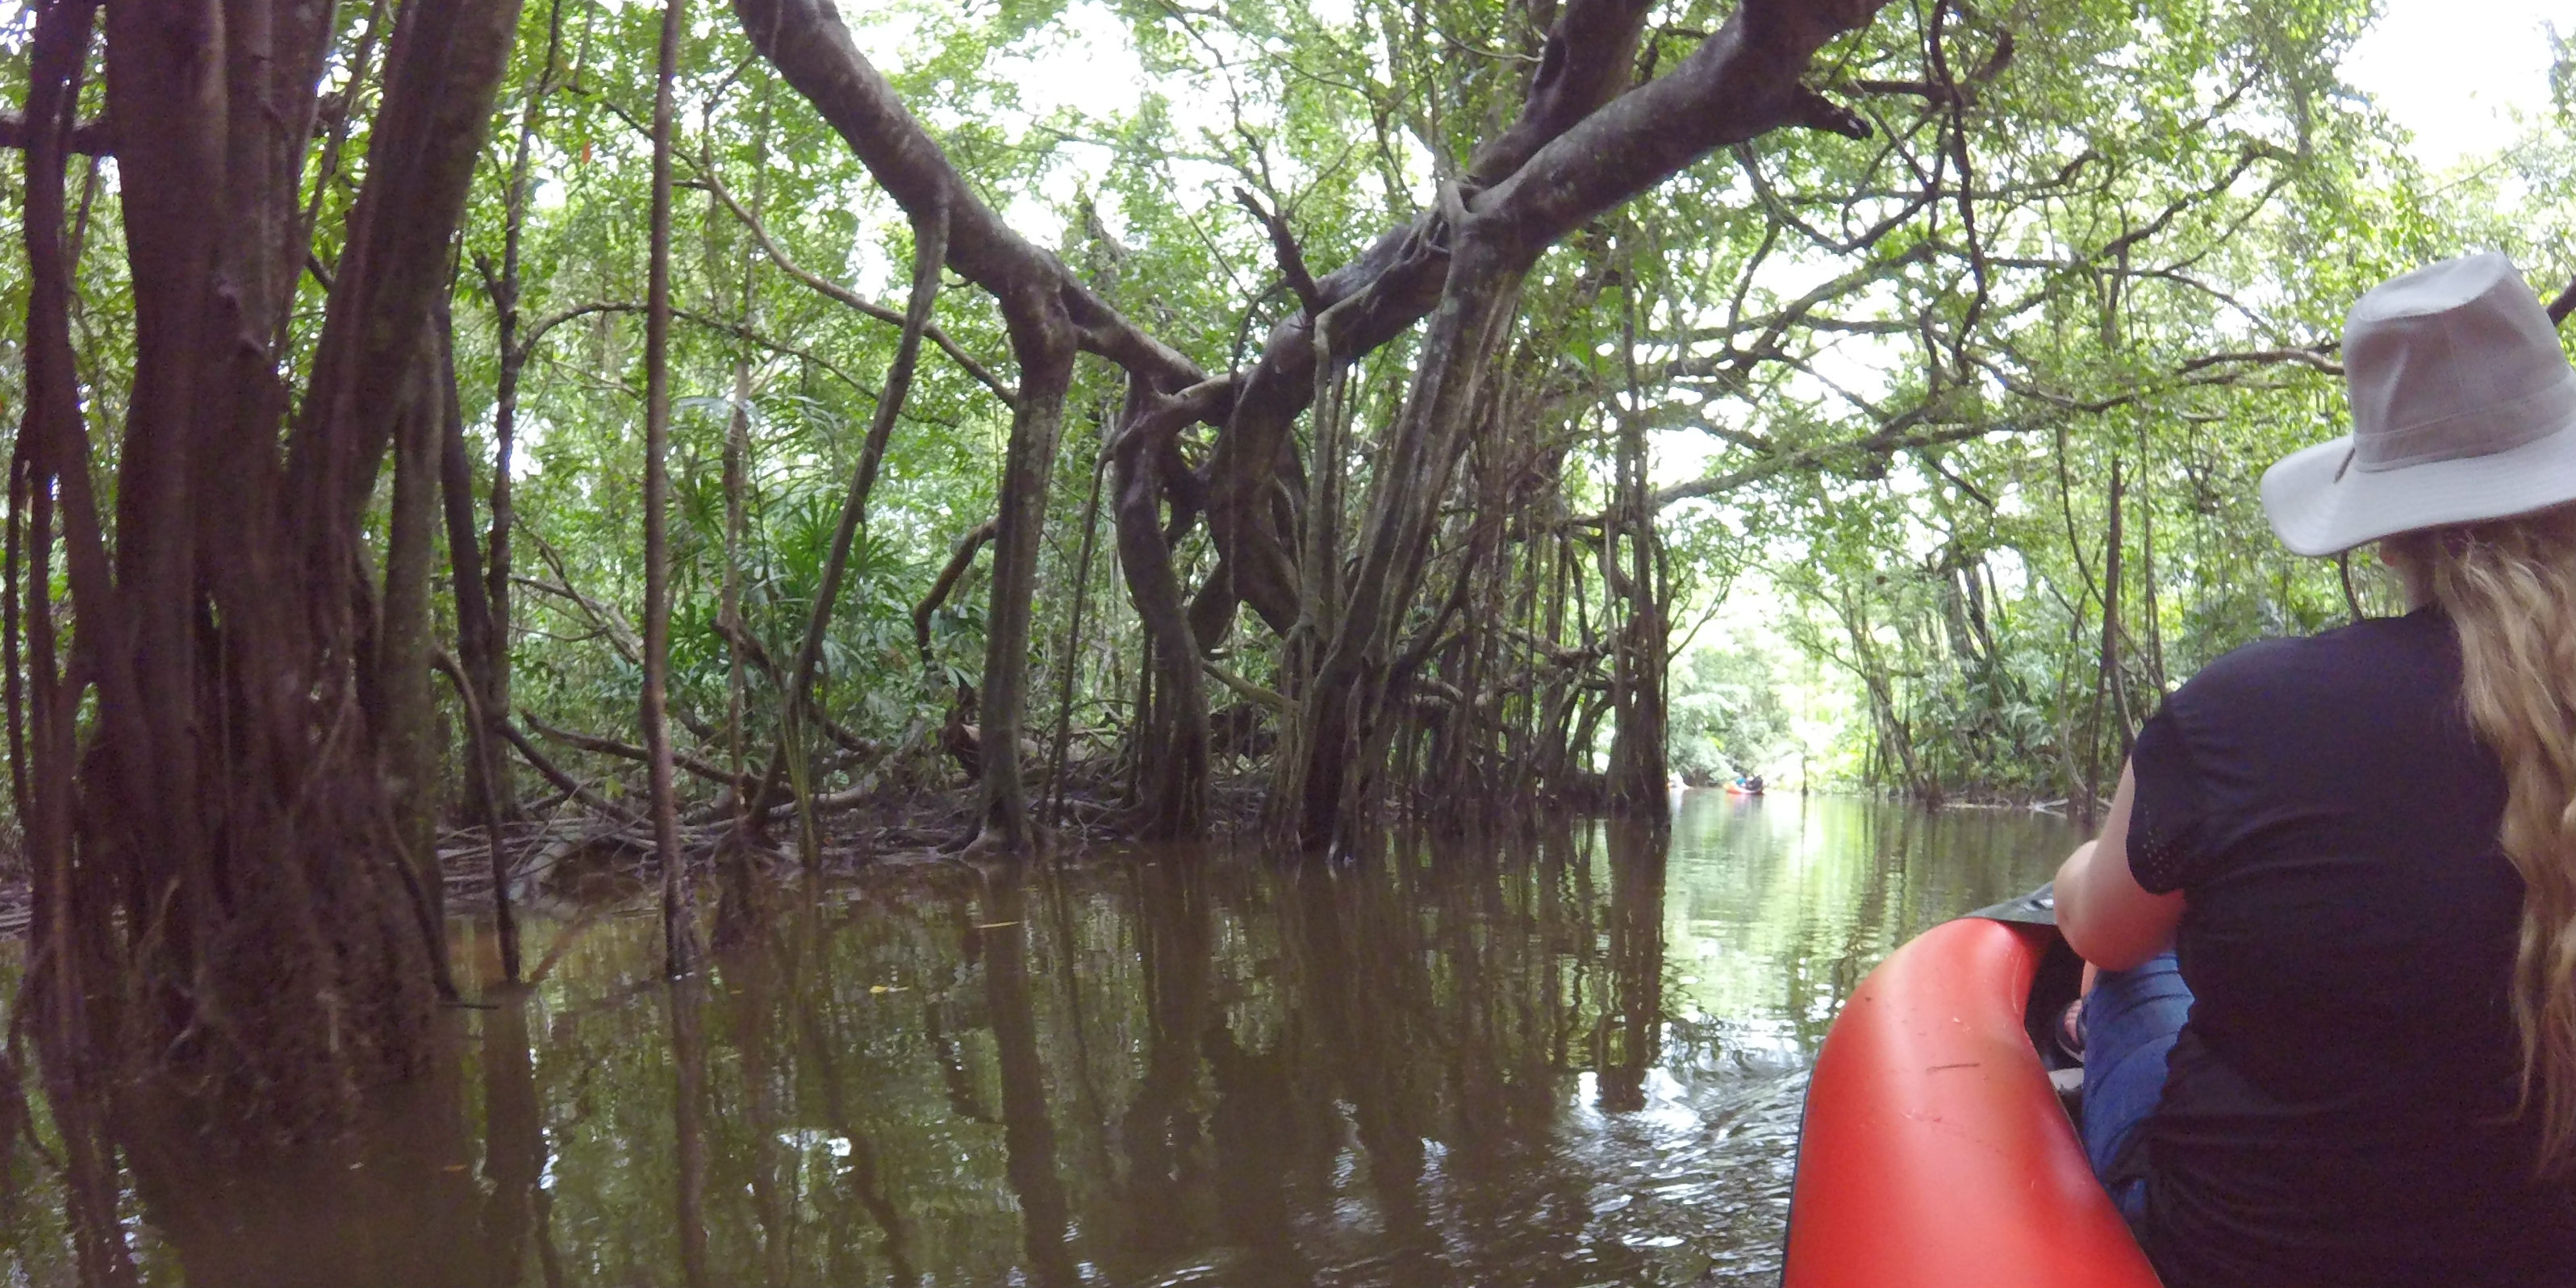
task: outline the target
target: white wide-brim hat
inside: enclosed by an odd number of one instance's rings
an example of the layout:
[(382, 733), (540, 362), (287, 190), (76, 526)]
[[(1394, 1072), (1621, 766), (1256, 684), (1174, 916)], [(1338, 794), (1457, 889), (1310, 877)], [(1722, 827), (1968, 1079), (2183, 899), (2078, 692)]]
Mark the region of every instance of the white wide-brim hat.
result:
[(2508, 517), (2576, 501), (2576, 375), (2538, 298), (2504, 255), (2491, 252), (2429, 265), (2370, 290), (2354, 305), (2346, 322), (2343, 351), (2354, 433), (2295, 452), (2267, 469), (2260, 486), (2263, 505), (2283, 545), (2303, 556), (2331, 555), (2400, 532)]

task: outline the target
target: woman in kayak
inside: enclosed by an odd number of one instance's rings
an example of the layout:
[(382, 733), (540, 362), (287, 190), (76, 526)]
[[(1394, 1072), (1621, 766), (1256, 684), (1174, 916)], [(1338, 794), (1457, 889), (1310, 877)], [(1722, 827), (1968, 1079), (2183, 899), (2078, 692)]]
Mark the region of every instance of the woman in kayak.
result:
[(2263, 476), (2263, 503), (2279, 537), (2296, 554), (2330, 555), (2372, 542), (2404, 582), (2413, 611), (2308, 638), (2262, 642), (2221, 657), (2180, 688), (2140, 730), (2099, 839), (2070, 855), (2056, 881), (2057, 912), (2066, 940), (2102, 973), (2083, 1010), (2086, 1152), (2167, 1285), (2576, 1284), (2576, 425), (2576, 377), (2536, 296), (2501, 254), (2435, 264), (2371, 290), (2350, 311), (2343, 344), (2354, 433), (2290, 455)]

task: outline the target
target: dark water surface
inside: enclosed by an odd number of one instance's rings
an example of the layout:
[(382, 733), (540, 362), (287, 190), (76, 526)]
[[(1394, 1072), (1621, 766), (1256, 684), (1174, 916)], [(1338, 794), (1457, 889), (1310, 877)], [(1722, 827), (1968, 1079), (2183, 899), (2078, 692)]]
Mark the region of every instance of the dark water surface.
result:
[[(691, 984), (659, 981), (659, 927), (649, 902), (532, 924), (527, 956), (549, 963), (534, 990), (458, 1013), (461, 1055), (421, 1186), (249, 1180), (283, 1210), (343, 1211), (325, 1236), (430, 1249), (429, 1277), (501, 1284), (1731, 1284), (1775, 1281), (1806, 1069), (1834, 1011), (1867, 967), (1920, 928), (2044, 881), (2074, 837), (2061, 821), (2014, 812), (1921, 813), (1851, 800), (1683, 796), (1666, 844), (1653, 830), (1580, 820), (1514, 845), (1391, 844), (1383, 856), (1331, 865), (1161, 853), (1026, 873), (951, 865), (807, 894), (784, 892), (765, 932)], [(138, 1196), (130, 1236), (149, 1281), (271, 1257), (226, 1244), (278, 1233), (185, 1227)], [(70, 1274), (38, 1180), (16, 1196), (0, 1283), (51, 1282)], [(469, 981), (499, 974), (489, 931), (460, 924), (455, 947)]]

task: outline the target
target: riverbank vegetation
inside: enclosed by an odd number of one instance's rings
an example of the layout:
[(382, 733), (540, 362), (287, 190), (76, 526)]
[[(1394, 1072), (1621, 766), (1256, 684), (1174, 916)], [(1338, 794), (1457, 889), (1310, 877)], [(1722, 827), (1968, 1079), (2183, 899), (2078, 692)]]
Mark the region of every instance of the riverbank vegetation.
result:
[[(149, 1190), (181, 1188), (202, 1159), (146, 1149), (145, 1118), (245, 1151), (342, 1131), (378, 1088), (421, 1068), (453, 976), (440, 931), (449, 879), (478, 864), (517, 978), (508, 894), (534, 864), (579, 848), (653, 857), (673, 972), (756, 919), (761, 868), (860, 862), (885, 846), (1026, 855), (1055, 837), (1189, 839), (1234, 826), (1304, 849), (1349, 848), (1394, 817), (1481, 818), (1530, 806), (1662, 810), (1668, 776), (1776, 751), (1782, 715), (1757, 653), (1673, 662), (1739, 583), (1769, 586), (1786, 646), (1849, 684), (1863, 718), (1855, 775), (1934, 803), (1967, 790), (2093, 801), (2157, 695), (2225, 647), (2371, 608), (2370, 575), (2273, 554), (2253, 496), (2260, 467), (2339, 423), (2337, 319), (2363, 287), (2433, 256), (2498, 245), (2552, 290), (2576, 275), (2572, 105), (2466, 177), (2421, 175), (2335, 66), (2369, 16), (2360, 3), (1826, 1), (897, 6), (843, 15), (822, 0), (735, 0), (732, 9), (577, 0), (36, 2), (8, 11), (0, 183), (21, 233), (0, 257), (0, 394), (14, 416), (3, 602), (8, 750), (35, 960), (11, 1026), (39, 1055), (84, 1274), (115, 1278), (118, 1150)], [(693, 864), (719, 877), (712, 916), (694, 908)]]

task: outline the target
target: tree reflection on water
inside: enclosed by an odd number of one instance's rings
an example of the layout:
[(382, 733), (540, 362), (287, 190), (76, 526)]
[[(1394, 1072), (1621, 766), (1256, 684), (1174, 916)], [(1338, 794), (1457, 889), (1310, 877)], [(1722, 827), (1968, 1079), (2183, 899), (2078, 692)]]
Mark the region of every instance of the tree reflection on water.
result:
[[(773, 899), (774, 911), (690, 981), (659, 980), (659, 928), (648, 911), (526, 926), (546, 973), (515, 992), (483, 968), (477, 1005), (455, 1012), (451, 1075), (426, 1081), (414, 1112), (315, 1166), (249, 1177), (186, 1168), (179, 1140), (124, 1190), (132, 1259), (144, 1283), (257, 1275), (327, 1282), (363, 1270), (493, 1285), (623, 1283), (1144, 1284), (1754, 1282), (1775, 1274), (1805, 1068), (1834, 1011), (1868, 966), (1916, 929), (2041, 881), (2071, 837), (2055, 820), (1980, 811), (1931, 816), (1859, 802), (1692, 794), (1669, 826), (1573, 820), (1508, 842), (1393, 841), (1332, 864), (1151, 850), (1062, 868), (938, 865)], [(38, 1284), (73, 1280), (59, 1180), (42, 1154), (10, 1155), (1, 1276)], [(454, 956), (471, 981), (489, 952), (489, 933), (460, 922)], [(184, 1195), (158, 1177), (195, 1176)]]

